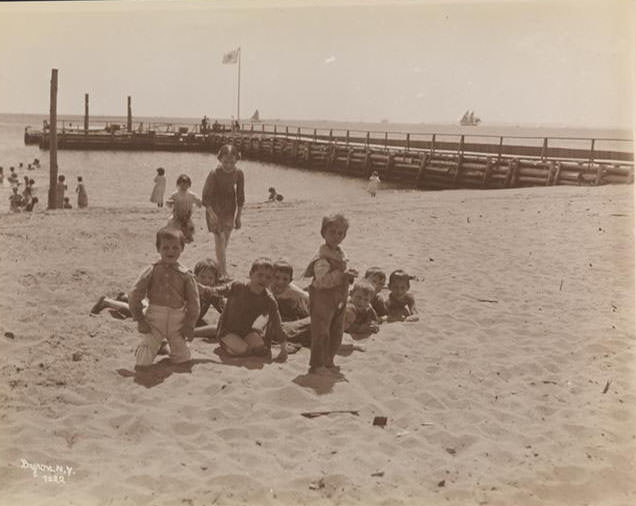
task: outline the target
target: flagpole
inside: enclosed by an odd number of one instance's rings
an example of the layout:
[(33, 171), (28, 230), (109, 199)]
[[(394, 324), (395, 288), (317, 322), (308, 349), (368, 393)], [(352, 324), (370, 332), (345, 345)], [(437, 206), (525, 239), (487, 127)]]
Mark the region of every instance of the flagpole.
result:
[(241, 67), (241, 49), (239, 46), (238, 55), (238, 81), (237, 102), (237, 121), (240, 121), (240, 81), (241, 71), (240, 73)]

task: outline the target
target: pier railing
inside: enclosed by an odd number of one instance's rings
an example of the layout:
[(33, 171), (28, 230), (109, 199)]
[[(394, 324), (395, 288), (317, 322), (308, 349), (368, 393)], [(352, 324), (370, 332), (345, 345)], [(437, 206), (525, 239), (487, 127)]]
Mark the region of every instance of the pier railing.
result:
[[(383, 180), (402, 182), (411, 186), (430, 189), (457, 188), (497, 188), (563, 184), (592, 185), (633, 183), (632, 139), (561, 137), (501, 136), (484, 134), (414, 133), (316, 128), (265, 123), (231, 124), (226, 122), (215, 129), (202, 129), (201, 125), (155, 124), (141, 125), (130, 130), (110, 124), (107, 129), (58, 128), (58, 148), (67, 149), (157, 150), (215, 152), (223, 144), (234, 143), (246, 158), (277, 163), (315, 170), (331, 171), (366, 178), (375, 170)], [(49, 144), (46, 132), (36, 132), (26, 129), (24, 142), (39, 143), (45, 150)]]

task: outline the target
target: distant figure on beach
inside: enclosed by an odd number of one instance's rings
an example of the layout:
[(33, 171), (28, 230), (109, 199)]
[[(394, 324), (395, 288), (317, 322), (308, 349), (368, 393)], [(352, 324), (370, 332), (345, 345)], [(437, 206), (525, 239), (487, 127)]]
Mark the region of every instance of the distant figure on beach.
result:
[(219, 132), (222, 130), (221, 125), (216, 119), (212, 125), (212, 131), (215, 132)]
[(35, 206), (39, 201), (37, 197), (32, 197), (32, 199), (25, 205), (24, 210), (30, 212), (31, 212), (34, 210)]
[(347, 219), (341, 213), (322, 218), (321, 235), (325, 241), (309, 264), (305, 272), (305, 277), (313, 277), (310, 289), (311, 347), (309, 373), (328, 374), (337, 371), (334, 358), (341, 344), (344, 330), (344, 315), (349, 286), (358, 275), (357, 270), (347, 268), (347, 259), (345, 253), (339, 246), (346, 236), (349, 224)]
[(68, 197), (64, 197), (63, 206), (64, 209), (72, 209), (72, 206), (70, 202), (70, 198)]
[(165, 172), (164, 168), (161, 167), (156, 169), (157, 174), (154, 179), (154, 186), (151, 194), (150, 201), (157, 204), (159, 208), (163, 207), (164, 201), (164, 196), (166, 188), (166, 181)]
[(34, 158), (33, 165), (34, 168), (40, 168), (40, 162), (38, 158)]
[(200, 125), (201, 133), (207, 133), (207, 132), (209, 128), (209, 121), (206, 115), (205, 114), (201, 121), (201, 127)]
[(25, 209), (30, 206), (32, 208), (30, 205), (34, 197), (34, 187), (35, 183), (34, 179), (30, 179), (27, 177), (25, 177), (25, 187), (22, 193), (23, 198), (23, 202)]
[(390, 292), (386, 305), (389, 322), (398, 321), (417, 321), (418, 319), (414, 296), (409, 292), (410, 288), (410, 280), (414, 278), (402, 270), (395, 270), (390, 274), (388, 287)]
[(355, 283), (350, 293), (350, 300), (346, 307), (344, 319), (344, 330), (348, 333), (355, 339), (360, 339), (368, 337), (373, 333), (379, 332), (379, 318), (372, 306), (371, 302), (375, 294), (375, 287), (368, 280), (364, 279)]
[(375, 198), (380, 182), (381, 182), (377, 171), (373, 171), (371, 176), (369, 177), (369, 181), (368, 185), (367, 190), (373, 198), (374, 196)]
[(4, 182), (4, 170), (2, 166), (0, 166), (0, 184), (3, 184)]
[(235, 166), (240, 155), (235, 146), (229, 144), (221, 147), (218, 154), (219, 165), (208, 174), (202, 192), (202, 202), (206, 209), (206, 219), (208, 230), (213, 233), (217, 260), (221, 281), (226, 281), (228, 278), (226, 254), (232, 230), (241, 228), (241, 216), (245, 200), (244, 175), (243, 171)]
[[(128, 296), (130, 311), (137, 324), (138, 330), (143, 336), (141, 341), (135, 352), (136, 367), (143, 367), (152, 365), (164, 339), (167, 340), (170, 353), (169, 358), (174, 363), (181, 363), (189, 361), (191, 357), (186, 340), (192, 340), (195, 325), (199, 318), (200, 308), (199, 294), (194, 274), (179, 264), (178, 260), (185, 247), (185, 239), (180, 231), (163, 228), (156, 233), (156, 247), (161, 259), (145, 269), (136, 281)], [(147, 297), (150, 304), (144, 312), (142, 301)]]
[(284, 199), (283, 195), (278, 193), (274, 187), (270, 187), (268, 190), (269, 194), (268, 200), (267, 201), (268, 203), (275, 202), (282, 202)]
[(76, 192), (78, 196), (78, 203), (77, 201), (78, 208), (86, 208), (88, 205), (88, 199), (86, 190), (84, 185), (82, 176), (77, 177), (78, 184), (77, 182)]
[(67, 190), (67, 186), (65, 183), (65, 175), (58, 175), (58, 181), (56, 185), (56, 208), (61, 210), (64, 206), (65, 198), (65, 191)]
[(11, 166), (9, 170), (10, 170), (10, 173), (7, 179), (11, 186), (12, 185), (17, 185), (19, 182), (19, 178), (13, 166)]
[(176, 228), (181, 230), (184, 235), (186, 244), (192, 242), (195, 229), (192, 219), (192, 212), (194, 205), (201, 207), (201, 199), (195, 194), (188, 189), (191, 187), (191, 180), (189, 176), (185, 174), (181, 174), (177, 179), (177, 184), (178, 190), (171, 195), (166, 202), (167, 206), (173, 209), (173, 214), (167, 226), (170, 228)]
[(286, 336), (282, 330), (280, 316), (275, 298), (269, 291), (273, 277), (273, 263), (267, 258), (258, 258), (253, 262), (249, 272), (249, 282), (235, 281), (231, 283), (227, 291), (219, 293), (227, 296), (227, 301), (223, 312), (219, 320), (217, 337), (224, 350), (231, 356), (270, 355), (272, 339), (277, 339), (281, 346), (280, 353), (276, 360), (285, 361), (287, 356), (286, 345)]
[(19, 212), (22, 210), (23, 202), (23, 197), (18, 192), (18, 187), (13, 185), (12, 189), (12, 193), (9, 197), (10, 207), (10, 212)]

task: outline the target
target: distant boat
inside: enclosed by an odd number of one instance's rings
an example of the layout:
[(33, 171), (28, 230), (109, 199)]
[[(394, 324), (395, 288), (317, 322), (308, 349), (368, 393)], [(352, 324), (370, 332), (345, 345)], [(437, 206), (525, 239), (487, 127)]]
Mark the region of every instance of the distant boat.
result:
[(471, 111), (467, 110), (464, 114), (460, 120), (460, 125), (465, 126), (478, 126), (481, 121), (480, 117), (475, 116), (474, 111)]
[(256, 122), (261, 122), (260, 117), (258, 109), (257, 108), (251, 117), (251, 121)]

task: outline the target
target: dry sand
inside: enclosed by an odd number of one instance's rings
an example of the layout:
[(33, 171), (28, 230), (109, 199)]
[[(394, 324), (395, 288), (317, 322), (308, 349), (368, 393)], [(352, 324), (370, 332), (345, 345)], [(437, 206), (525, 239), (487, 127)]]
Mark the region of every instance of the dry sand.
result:
[[(290, 356), (286, 364), (264, 363), (256, 359), (223, 363), (214, 342), (194, 341), (192, 367), (180, 370), (160, 364), (151, 379), (132, 377), (133, 351), (138, 338), (133, 322), (88, 314), (97, 297), (127, 289), (141, 270), (155, 258), (154, 232), (166, 219), (158, 210), (101, 208), (0, 216), (0, 342), (1, 368), (0, 505), (39, 505), (365, 504), (380, 505), (636, 505), (636, 417), (632, 186), (593, 188), (557, 187), (494, 191), (384, 192), (374, 201), (363, 195), (329, 208), (310, 202), (246, 206), (243, 230), (235, 234), (229, 252), (234, 276), (246, 273), (253, 258), (260, 255), (289, 258), (299, 275), (319, 245), (319, 223), (324, 212), (338, 208), (350, 218), (351, 228), (343, 245), (354, 267), (404, 268), (419, 278), (411, 284), (422, 316), (420, 322), (383, 325), (379, 333), (366, 341), (364, 353), (345, 346), (339, 361), (345, 380), (337, 382), (307, 377), (308, 349)], [(188, 266), (212, 252), (212, 242), (198, 214), (196, 242), (181, 257)], [(44, 481), (55, 471), (24, 469), (25, 464), (73, 467), (64, 484)], [(358, 416), (344, 413), (307, 419), (302, 411), (357, 410)], [(371, 425), (375, 416), (388, 416), (386, 428)]]

